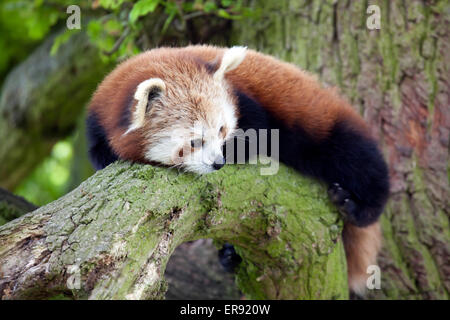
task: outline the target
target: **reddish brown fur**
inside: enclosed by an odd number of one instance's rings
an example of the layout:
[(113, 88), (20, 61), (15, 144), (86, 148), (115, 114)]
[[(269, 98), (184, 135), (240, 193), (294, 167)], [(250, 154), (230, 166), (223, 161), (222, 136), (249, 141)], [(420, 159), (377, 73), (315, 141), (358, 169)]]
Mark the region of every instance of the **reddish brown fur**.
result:
[[(232, 83), (235, 88), (254, 98), (275, 115), (289, 125), (299, 124), (308, 132), (317, 138), (325, 137), (335, 122), (341, 118), (350, 121), (355, 128), (359, 128), (362, 133), (369, 135), (367, 127), (361, 118), (345, 100), (338, 96), (334, 88), (324, 89), (315, 78), (292, 64), (282, 62), (270, 56), (249, 50), (246, 57), (239, 67), (226, 74), (226, 79)], [(224, 49), (208, 46), (193, 46), (181, 49), (199, 57), (206, 61), (212, 61), (219, 55), (223, 55)]]
[(379, 223), (378, 222), (364, 228), (360, 228), (347, 223), (344, 228), (343, 237), (346, 254), (349, 279), (349, 285), (356, 293), (363, 293), (365, 288), (366, 282), (368, 277), (367, 270), (367, 266), (376, 264), (376, 260), (377, 254), (381, 248), (382, 242), (381, 232)]
[[(186, 74), (202, 79), (211, 78), (206, 68), (201, 68), (197, 58), (190, 53), (181, 50), (167, 49), (163, 48), (146, 52), (130, 59), (121, 64), (107, 76), (97, 89), (92, 99), (89, 110), (96, 112), (99, 116), (102, 126), (104, 126), (113, 148), (119, 157), (139, 162), (147, 162), (143, 156), (143, 149), (144, 133), (148, 134), (145, 129), (132, 132), (124, 136), (123, 134), (127, 128), (120, 128), (117, 124), (124, 108), (128, 108), (129, 100), (133, 101), (132, 97), (139, 83), (150, 78), (161, 78), (166, 82), (168, 91), (176, 91), (174, 83), (180, 88), (186, 80)], [(165, 126), (163, 119), (159, 119), (161, 128)], [(197, 105), (199, 101), (188, 101), (193, 105)], [(199, 116), (192, 113), (192, 121)], [(183, 78), (178, 77), (180, 72), (184, 74)], [(159, 126), (153, 126), (153, 130), (157, 130)], [(205, 112), (205, 110), (197, 110), (197, 112)]]
[[(315, 78), (291, 64), (279, 61), (272, 57), (248, 50), (247, 56), (238, 68), (227, 73), (226, 78), (234, 87), (257, 100), (274, 115), (290, 126), (298, 124), (314, 137), (318, 139), (324, 138), (338, 120), (344, 119), (364, 135), (369, 135), (366, 125), (362, 119), (350, 106), (347, 102), (337, 95), (335, 89), (323, 89)], [(182, 67), (184, 74), (194, 75), (205, 71), (204, 77), (208, 76), (206, 71), (200, 70), (198, 61), (211, 63), (211, 68), (220, 61), (225, 49), (209, 46), (191, 46), (184, 48), (162, 48), (148, 51), (123, 63), (107, 76), (95, 93), (89, 109), (95, 111), (110, 138), (110, 142), (119, 157), (141, 162), (146, 162), (143, 156), (143, 130), (137, 130), (123, 136), (126, 129), (118, 127), (117, 122), (124, 108), (128, 107), (138, 84), (147, 79), (157, 77), (165, 80), (172, 78), (176, 84), (177, 74)], [(367, 266), (374, 263), (381, 244), (381, 236), (378, 223), (365, 228), (360, 228), (347, 224), (344, 231), (344, 239), (348, 262), (349, 282), (354, 290), (365, 283)]]

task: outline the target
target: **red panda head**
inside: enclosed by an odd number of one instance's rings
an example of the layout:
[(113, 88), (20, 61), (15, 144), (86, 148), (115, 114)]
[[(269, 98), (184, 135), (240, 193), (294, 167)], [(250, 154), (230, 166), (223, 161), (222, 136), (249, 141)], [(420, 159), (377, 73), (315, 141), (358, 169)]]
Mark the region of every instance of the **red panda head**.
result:
[(231, 137), (237, 125), (237, 117), (234, 97), (224, 78), (225, 74), (239, 65), (245, 57), (246, 49), (242, 47), (233, 47), (225, 52), (220, 62), (211, 68), (192, 57), (179, 57), (175, 62), (172, 58), (166, 61), (162, 56), (158, 62), (161, 69), (157, 76), (153, 76), (140, 82), (136, 87), (133, 97), (135, 102), (131, 112), (131, 119), (129, 127), (122, 134), (120, 139), (125, 139), (129, 136), (138, 134), (141, 138), (142, 156), (146, 161), (159, 163), (182, 168), (188, 171), (200, 174), (209, 173), (222, 167), (225, 162), (222, 152), (222, 147), (227, 139)]

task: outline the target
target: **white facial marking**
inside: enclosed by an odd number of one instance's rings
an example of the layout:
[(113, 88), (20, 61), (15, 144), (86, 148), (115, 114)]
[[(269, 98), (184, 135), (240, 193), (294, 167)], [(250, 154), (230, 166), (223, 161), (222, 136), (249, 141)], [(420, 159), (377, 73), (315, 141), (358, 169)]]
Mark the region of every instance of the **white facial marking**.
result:
[[(227, 104), (223, 104), (216, 114), (212, 114), (208, 120), (203, 119), (195, 122), (193, 126), (183, 127), (181, 126), (168, 128), (158, 133), (157, 143), (152, 145), (147, 151), (145, 156), (148, 160), (157, 162), (171, 166), (183, 168), (187, 171), (199, 174), (204, 174), (212, 172), (216, 170), (213, 166), (215, 162), (220, 163), (224, 161), (224, 157), (222, 152), (222, 148), (226, 140), (232, 135), (237, 123), (237, 119), (232, 104), (227, 101)], [(192, 149), (191, 140), (198, 141), (204, 141)], [(221, 127), (226, 128), (227, 132), (225, 137), (220, 131)]]
[[(218, 70), (212, 77), (208, 74), (196, 74), (178, 73), (172, 78), (165, 79), (167, 87), (167, 93), (158, 101), (158, 107), (155, 111), (150, 121), (145, 123), (148, 129), (148, 144), (146, 149), (145, 158), (150, 161), (184, 169), (184, 170), (200, 174), (212, 172), (222, 167), (224, 160), (222, 149), (226, 140), (232, 137), (237, 125), (236, 107), (230, 94), (229, 86), (222, 76), (227, 72), (237, 67), (245, 59), (246, 47), (233, 47), (225, 52)], [(223, 133), (220, 128), (224, 127)]]

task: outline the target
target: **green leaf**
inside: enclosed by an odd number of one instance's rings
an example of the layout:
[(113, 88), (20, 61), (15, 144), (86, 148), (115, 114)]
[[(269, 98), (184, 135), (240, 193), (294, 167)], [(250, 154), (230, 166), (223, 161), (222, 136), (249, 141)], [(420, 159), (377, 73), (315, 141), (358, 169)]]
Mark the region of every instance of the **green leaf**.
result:
[(167, 18), (165, 22), (162, 30), (161, 33), (164, 34), (172, 21), (176, 15), (178, 13), (175, 11), (171, 11), (168, 18)]
[(227, 7), (231, 6), (233, 4), (233, 0), (222, 0), (221, 2), (222, 6)]
[(129, 19), (131, 23), (132, 23), (136, 22), (138, 18), (147, 14), (154, 11), (157, 7), (160, 1), (161, 0), (141, 0), (134, 4), (134, 5), (129, 15)]
[(106, 9), (114, 9), (112, 10), (119, 8), (125, 0), (100, 0), (99, 2), (102, 7)]
[(28, 36), (29, 38), (38, 40), (43, 38), (49, 32), (51, 27), (57, 22), (60, 15), (59, 12), (50, 8), (40, 8), (40, 9), (30, 13), (31, 15), (22, 23), (27, 27), (28, 31)]
[(102, 26), (100, 21), (96, 20), (91, 20), (88, 24), (87, 29), (87, 33), (90, 40), (95, 43), (100, 37), (100, 36), (102, 32)]
[(105, 31), (109, 34), (114, 35), (114, 34), (119, 35), (123, 31), (123, 27), (120, 21), (119, 21), (115, 19), (110, 19), (103, 26)]
[(229, 19), (231, 19), (236, 18), (234, 17), (227, 12), (227, 11), (223, 9), (219, 9), (217, 13), (218, 16), (224, 18)]
[(209, 13), (217, 9), (217, 6), (215, 2), (213, 1), (209, 1), (205, 3), (203, 9), (206, 13)]
[(190, 2), (183, 2), (182, 5), (182, 10), (185, 12), (190, 12), (194, 11), (194, 3)]

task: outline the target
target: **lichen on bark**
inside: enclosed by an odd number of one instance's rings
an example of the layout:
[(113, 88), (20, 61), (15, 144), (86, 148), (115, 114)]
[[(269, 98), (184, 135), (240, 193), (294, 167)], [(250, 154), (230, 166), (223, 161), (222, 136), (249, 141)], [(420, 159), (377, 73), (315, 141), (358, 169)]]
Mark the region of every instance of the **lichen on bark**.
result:
[[(119, 162), (97, 173), (69, 194), (54, 202), (7, 224), (0, 228), (0, 271), (3, 276), (0, 282), (1, 298), (47, 298), (63, 294), (72, 298), (109, 299), (163, 299), (167, 284), (164, 279), (164, 271), (171, 254), (178, 245), (187, 241), (212, 237), (217, 243), (232, 242), (244, 260), (236, 275), (238, 285), (247, 297), (259, 299), (343, 299), (348, 298), (345, 257), (340, 235), (342, 224), (336, 211), (327, 198), (324, 186), (301, 176), (283, 165), (277, 175), (259, 176), (259, 166), (227, 166), (214, 174), (199, 176), (167, 169)], [(78, 287), (68, 288), (68, 283), (78, 283)]]

